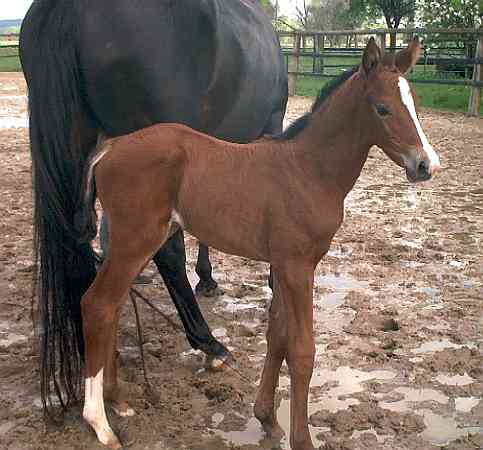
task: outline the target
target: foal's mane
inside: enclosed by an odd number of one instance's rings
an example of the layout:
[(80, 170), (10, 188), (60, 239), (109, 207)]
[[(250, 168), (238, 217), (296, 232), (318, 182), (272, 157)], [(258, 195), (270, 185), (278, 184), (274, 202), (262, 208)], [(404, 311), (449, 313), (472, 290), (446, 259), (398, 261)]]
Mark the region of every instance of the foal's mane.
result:
[(355, 73), (359, 70), (359, 66), (354, 67), (345, 71), (337, 77), (332, 79), (322, 87), (312, 106), (310, 111), (306, 113), (293, 122), (285, 131), (273, 137), (273, 139), (280, 140), (289, 140), (295, 137), (305, 129), (310, 120), (311, 115), (326, 101), (332, 93)]

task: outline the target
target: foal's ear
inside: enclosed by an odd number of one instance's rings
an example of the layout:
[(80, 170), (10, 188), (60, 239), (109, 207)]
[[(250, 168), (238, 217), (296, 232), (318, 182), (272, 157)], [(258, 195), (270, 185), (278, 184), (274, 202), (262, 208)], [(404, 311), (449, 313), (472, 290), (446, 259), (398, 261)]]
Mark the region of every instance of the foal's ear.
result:
[(368, 42), (365, 49), (363, 54), (361, 67), (367, 76), (373, 69), (377, 67), (381, 59), (382, 54), (374, 38), (372, 36)]
[(421, 53), (421, 46), (417, 37), (410, 41), (407, 48), (398, 52), (395, 57), (395, 64), (399, 71), (404, 74), (414, 67)]

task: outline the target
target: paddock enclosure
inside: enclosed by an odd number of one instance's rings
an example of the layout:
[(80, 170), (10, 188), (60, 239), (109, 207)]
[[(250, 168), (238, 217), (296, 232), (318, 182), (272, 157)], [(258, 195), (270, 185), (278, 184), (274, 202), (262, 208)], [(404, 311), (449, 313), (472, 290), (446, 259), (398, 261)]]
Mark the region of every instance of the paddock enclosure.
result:
[[(410, 186), (403, 173), (379, 150), (373, 149), (360, 179), (346, 201), (346, 217), (329, 253), (317, 267), (315, 294), (316, 366), (311, 384), (309, 416), (315, 444), (325, 450), (471, 450), (483, 448), (483, 337), (483, 119), (425, 109), (420, 113), (423, 127), (442, 160), (442, 171), (428, 183)], [(138, 415), (123, 419), (109, 413), (111, 424), (129, 449), (171, 450), (288, 449), (287, 444), (267, 441), (251, 410), (265, 353), (266, 310), (271, 294), (267, 284), (267, 265), (213, 251), (214, 273), (225, 293), (220, 297), (198, 299), (205, 315), (216, 336), (232, 350), (236, 361), (222, 372), (204, 372), (202, 355), (191, 350), (186, 338), (146, 305), (139, 303), (145, 338), (144, 351), (152, 391), (146, 391), (138, 347), (135, 317), (131, 306), (125, 308), (120, 333), (120, 373)], [(67, 412), (62, 425), (43, 422), (40, 398), (38, 364), (30, 314), (32, 262), (32, 213), (25, 84), (21, 74), (0, 74), (0, 450), (59, 449), (103, 449), (82, 419), (80, 401)], [(179, 320), (166, 291), (156, 288), (163, 283), (150, 265), (143, 274), (152, 282), (136, 287), (175, 322)], [(288, 374), (285, 366), (277, 399), (279, 420), (287, 432), (289, 417)], [(293, 120), (309, 108), (312, 100), (291, 96), (286, 120)], [(188, 269), (194, 284), (195, 241), (187, 235)]]

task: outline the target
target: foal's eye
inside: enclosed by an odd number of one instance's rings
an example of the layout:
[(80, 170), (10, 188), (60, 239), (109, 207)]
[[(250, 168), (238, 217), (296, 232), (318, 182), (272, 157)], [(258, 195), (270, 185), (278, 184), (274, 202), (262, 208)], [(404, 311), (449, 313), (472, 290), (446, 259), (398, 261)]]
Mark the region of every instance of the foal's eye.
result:
[(389, 116), (391, 113), (387, 106), (383, 104), (375, 104), (375, 107), (378, 114), (383, 117), (385, 116)]

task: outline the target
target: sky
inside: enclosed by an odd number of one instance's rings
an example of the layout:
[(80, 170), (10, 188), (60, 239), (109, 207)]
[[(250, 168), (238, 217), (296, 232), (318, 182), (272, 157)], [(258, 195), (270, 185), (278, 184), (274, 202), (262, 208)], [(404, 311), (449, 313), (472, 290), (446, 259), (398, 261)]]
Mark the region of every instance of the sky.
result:
[[(20, 19), (24, 17), (29, 7), (33, 0), (0, 0), (0, 20), (7, 19)], [(297, 2), (297, 0), (279, 0), (280, 11), (282, 15), (292, 15), (294, 10), (294, 6)]]
[(25, 15), (33, 0), (0, 0), (0, 20), (9, 19), (22, 19)]
[(298, 2), (298, 0), (278, 0), (279, 2), (280, 14), (282, 15), (291, 16), (294, 14), (295, 6)]

